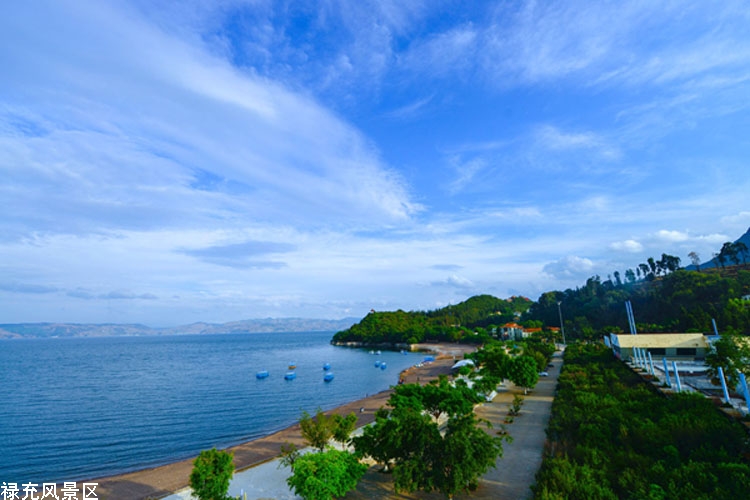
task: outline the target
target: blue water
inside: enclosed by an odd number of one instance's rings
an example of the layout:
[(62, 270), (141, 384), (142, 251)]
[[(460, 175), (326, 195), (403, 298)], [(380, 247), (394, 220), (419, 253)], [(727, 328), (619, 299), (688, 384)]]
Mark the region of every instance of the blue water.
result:
[[(295, 423), (303, 410), (314, 413), (317, 408), (328, 409), (388, 388), (397, 382), (399, 371), (417, 362), (423, 356), (385, 351), (378, 357), (365, 350), (330, 346), (331, 333), (236, 334), (203, 336), (136, 337), (63, 339), (29, 339), (0, 341), (0, 482), (30, 482), (70, 481), (100, 477), (184, 459), (214, 446), (221, 448), (269, 434)], [(295, 381), (283, 380), (290, 362), (297, 364)], [(335, 380), (324, 383), (324, 363), (330, 363)], [(373, 366), (376, 358), (388, 362), (386, 371)], [(256, 380), (255, 372), (268, 369), (270, 377)]]

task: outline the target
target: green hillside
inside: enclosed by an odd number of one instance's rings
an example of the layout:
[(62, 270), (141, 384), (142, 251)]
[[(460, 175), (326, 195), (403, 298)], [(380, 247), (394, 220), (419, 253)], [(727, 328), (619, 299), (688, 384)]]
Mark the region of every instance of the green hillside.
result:
[(488, 295), (478, 295), (458, 304), (449, 306), (432, 311), (407, 312), (400, 310), (393, 312), (378, 312), (372, 311), (358, 323), (347, 329), (336, 333), (333, 338), (333, 343), (359, 342), (366, 344), (380, 344), (417, 343), (427, 341), (450, 341), (481, 342), (486, 339), (485, 329), (511, 321), (518, 315), (527, 311), (532, 304), (532, 300), (522, 297), (514, 297), (507, 299), (501, 299)]
[(750, 333), (750, 301), (742, 298), (750, 294), (750, 271), (740, 265), (721, 270), (697, 271), (679, 270), (652, 280), (622, 283), (607, 280), (603, 281), (597, 276), (588, 279), (585, 285), (580, 288), (546, 292), (533, 304), (525, 318), (536, 320), (548, 325), (559, 325), (558, 301), (563, 315), (567, 339), (599, 339), (602, 334), (614, 331), (629, 331), (624, 303), (629, 300), (632, 304), (638, 332), (712, 332), (711, 320), (715, 319), (721, 332)]

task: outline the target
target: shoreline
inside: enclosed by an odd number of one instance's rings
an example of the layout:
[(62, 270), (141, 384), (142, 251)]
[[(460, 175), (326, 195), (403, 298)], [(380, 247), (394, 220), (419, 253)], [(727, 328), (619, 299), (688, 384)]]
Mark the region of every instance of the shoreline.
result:
[[(195, 456), (190, 458), (154, 467), (79, 482), (98, 482), (97, 493), (100, 498), (111, 500), (145, 500), (163, 498), (189, 486), (189, 478)], [(301, 435), (299, 424), (295, 424), (263, 437), (251, 440), (225, 449), (234, 453), (235, 472), (240, 472), (276, 458), (280, 455), (281, 445), (289, 441), (301, 447), (305, 443)], [(424, 383), (437, 378), (440, 374), (448, 374), (455, 359), (467, 352), (472, 352), (477, 346), (457, 344), (420, 344), (420, 348), (438, 353), (434, 362), (418, 368), (413, 366), (402, 371), (398, 376), (406, 383)], [(378, 393), (339, 406), (323, 413), (344, 415), (353, 412), (358, 416), (357, 429), (374, 421), (376, 411), (386, 403), (393, 389), (387, 389)]]

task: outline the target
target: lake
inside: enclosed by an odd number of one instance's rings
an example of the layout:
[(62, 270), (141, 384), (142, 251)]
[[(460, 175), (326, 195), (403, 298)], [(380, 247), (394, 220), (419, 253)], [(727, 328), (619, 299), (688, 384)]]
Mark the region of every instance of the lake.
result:
[[(95, 478), (168, 463), (190, 457), (212, 447), (223, 448), (272, 433), (297, 422), (303, 410), (313, 414), (319, 406), (323, 411), (386, 389), (397, 383), (399, 371), (420, 361), (424, 354), (383, 351), (378, 357), (367, 350), (330, 346), (331, 332), (308, 332), (304, 333), (238, 334), (192, 336), (22, 339), (0, 341), (0, 482), (59, 482)], [(330, 363), (335, 379), (327, 384), (323, 379), (323, 364)], [(296, 363), (296, 380), (283, 380), (289, 363)], [(259, 370), (269, 370), (269, 378), (258, 380), (255, 375)], [(375, 360), (388, 362), (385, 371), (374, 367)]]

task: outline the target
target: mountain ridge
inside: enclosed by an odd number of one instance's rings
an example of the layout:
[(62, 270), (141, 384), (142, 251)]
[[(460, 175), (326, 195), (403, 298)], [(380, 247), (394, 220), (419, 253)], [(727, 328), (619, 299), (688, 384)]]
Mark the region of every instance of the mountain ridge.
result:
[(359, 320), (355, 318), (346, 318), (333, 320), (304, 318), (257, 318), (221, 323), (199, 322), (172, 327), (155, 328), (140, 324), (42, 322), (31, 323), (0, 324), (0, 339), (27, 338), (50, 338), (54, 337), (67, 338), (96, 337), (146, 336), (193, 335), (205, 335), (235, 333), (271, 333), (313, 331), (338, 331), (351, 326)]

